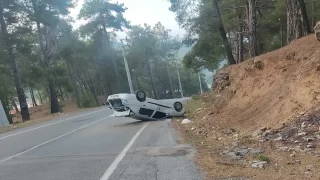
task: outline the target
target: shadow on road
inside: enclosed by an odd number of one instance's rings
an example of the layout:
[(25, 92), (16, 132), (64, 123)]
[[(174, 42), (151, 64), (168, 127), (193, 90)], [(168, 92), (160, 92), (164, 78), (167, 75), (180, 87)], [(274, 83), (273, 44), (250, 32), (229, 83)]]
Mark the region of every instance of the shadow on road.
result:
[(159, 119), (157, 120), (137, 120), (133, 122), (123, 123), (112, 126), (115, 127), (121, 127), (136, 126), (141, 125), (148, 122), (158, 122), (169, 121), (167, 120), (171, 121), (171, 119)]
[(135, 126), (143, 124), (147, 122), (153, 122), (151, 121), (138, 121), (137, 119), (137, 121), (126, 123), (125, 123), (114, 125), (114, 127), (124, 127), (131, 126)]

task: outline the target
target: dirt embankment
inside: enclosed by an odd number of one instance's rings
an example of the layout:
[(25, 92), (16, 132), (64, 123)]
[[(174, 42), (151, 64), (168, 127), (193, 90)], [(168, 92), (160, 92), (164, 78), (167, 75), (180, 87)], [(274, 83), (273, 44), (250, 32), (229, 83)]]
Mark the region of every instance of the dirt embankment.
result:
[(296, 40), (289, 45), (276, 51), (271, 52), (247, 61), (243, 63), (225, 68), (220, 71), (215, 78), (218, 81), (214, 82), (214, 93), (207, 104), (207, 110), (210, 115), (207, 118), (210, 123), (218, 124), (223, 127), (232, 127), (239, 131), (250, 132), (262, 127), (273, 128), (278, 128), (295, 118), (298, 115), (318, 105), (320, 101), (320, 43), (311, 35), (306, 37)]
[(220, 70), (214, 78), (213, 93), (202, 98), (202, 109), (189, 109), (189, 117), (193, 122), (186, 125), (179, 123), (179, 127), (187, 139), (199, 149), (198, 163), (205, 171), (209, 179), (229, 178), (233, 177), (247, 179), (320, 179), (320, 172), (316, 170), (320, 167), (320, 83), (320, 44), (312, 34), (295, 41), (280, 49)]

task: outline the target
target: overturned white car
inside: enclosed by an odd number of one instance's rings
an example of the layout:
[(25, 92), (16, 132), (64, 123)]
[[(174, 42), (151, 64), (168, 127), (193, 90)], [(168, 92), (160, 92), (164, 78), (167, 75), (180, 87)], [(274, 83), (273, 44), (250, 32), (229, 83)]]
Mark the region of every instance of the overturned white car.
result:
[(138, 90), (135, 94), (116, 94), (108, 96), (108, 100), (110, 108), (114, 110), (114, 116), (119, 117), (130, 117), (139, 120), (149, 120), (164, 119), (170, 117), (176, 117), (183, 116), (185, 110), (181, 102), (177, 101), (169, 103), (164, 101), (152, 99), (146, 97), (146, 92)]

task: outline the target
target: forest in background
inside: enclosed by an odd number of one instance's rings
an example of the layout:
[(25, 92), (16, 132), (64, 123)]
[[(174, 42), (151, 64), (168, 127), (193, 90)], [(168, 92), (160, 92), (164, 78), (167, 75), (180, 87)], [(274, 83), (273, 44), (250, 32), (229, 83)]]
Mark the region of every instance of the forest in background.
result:
[(180, 26), (186, 30), (187, 34), (182, 43), (193, 48), (184, 58), (183, 63), (189, 68), (196, 69), (208, 68), (212, 70), (216, 69), (222, 60), (227, 59), (230, 64), (239, 63), (247, 59), (281, 48), (296, 39), (309, 34), (313, 32), (313, 28), (318, 20), (320, 20), (320, 2), (316, 0), (168, 0), (171, 4), (170, 10), (175, 13), (176, 19)]
[[(61, 111), (59, 100), (74, 98), (79, 107), (90, 107), (98, 105), (98, 96), (107, 96), (114, 93), (129, 92), (121, 48), (123, 45), (124, 53), (128, 60), (134, 88), (145, 90), (149, 96), (158, 99), (180, 97), (177, 69), (181, 78), (184, 94), (190, 96), (199, 92), (199, 81), (197, 72), (203, 69), (216, 70), (221, 61), (227, 60), (229, 65), (241, 62), (245, 60), (282, 47), (296, 39), (311, 33), (316, 22), (320, 17), (319, 7), (320, 3), (315, 0), (168, 0), (171, 4), (170, 10), (175, 13), (177, 22), (188, 32), (182, 41), (177, 37), (172, 37), (169, 30), (160, 23), (153, 26), (147, 25), (132, 26), (124, 16), (126, 9), (125, 4), (114, 3), (108, 0), (86, 0), (77, 18), (87, 22), (78, 29), (73, 31), (71, 23), (77, 20), (71, 18), (69, 12), (75, 5), (73, 0), (0, 0), (1, 47), (0, 52), (0, 99), (8, 111), (11, 107), (17, 107), (16, 101), (21, 108), (22, 120), (30, 120), (25, 92), (29, 91), (34, 105), (38, 105), (35, 100), (37, 96), (42, 103), (51, 103), (51, 114)], [(187, 46), (191, 48), (190, 52), (180, 61), (177, 55), (181, 46)], [(127, 31), (127, 37), (122, 43), (117, 42), (116, 31)], [(203, 73), (201, 78), (203, 89), (207, 90)]]
[[(86, 0), (77, 18), (86, 21), (79, 29), (73, 30), (71, 23), (77, 20), (70, 17), (70, 9), (75, 7), (75, 2), (71, 0), (0, 0), (0, 25), (1, 29), (0, 70), (0, 99), (10, 120), (9, 110), (13, 107), (20, 111), (23, 121), (30, 120), (30, 116), (26, 99), (26, 92), (30, 92), (34, 107), (38, 105), (36, 99), (40, 99), (40, 104), (50, 103), (51, 113), (56, 113), (62, 110), (59, 101), (66, 99), (75, 99), (78, 107), (90, 107), (99, 106), (98, 97), (112, 94), (129, 92), (128, 82), (125, 69), (121, 47), (123, 47), (124, 53), (127, 58), (135, 91), (139, 89), (146, 91), (150, 97), (159, 99), (180, 97), (180, 93), (177, 72), (179, 72), (185, 96), (190, 96), (199, 92), (199, 78), (197, 72), (185, 67), (176, 55), (182, 44), (179, 39), (170, 35), (170, 29), (166, 29), (160, 22), (152, 27), (146, 24), (133, 27), (123, 15), (126, 10), (125, 4), (114, 3), (108, 0)], [(127, 31), (127, 38), (121, 43), (117, 40), (116, 31)], [(204, 90), (208, 89), (202, 74), (201, 79)]]

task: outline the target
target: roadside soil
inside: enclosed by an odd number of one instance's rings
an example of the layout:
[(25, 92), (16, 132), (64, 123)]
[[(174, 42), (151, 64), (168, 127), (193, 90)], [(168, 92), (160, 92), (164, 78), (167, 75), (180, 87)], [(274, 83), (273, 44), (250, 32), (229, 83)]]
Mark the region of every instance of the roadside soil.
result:
[(211, 93), (203, 95), (200, 99), (188, 102), (186, 118), (193, 122), (186, 124), (181, 124), (182, 119), (173, 121), (174, 126), (180, 131), (185, 140), (196, 146), (199, 152), (196, 161), (205, 173), (208, 179), (225, 179), (294, 180), (309, 179), (320, 180), (320, 54), (320, 44), (315, 38), (313, 34), (296, 40), (282, 48), (222, 69), (218, 71), (214, 78)]
[[(315, 150), (311, 151), (300, 149), (302, 150), (297, 151), (294, 149), (289, 150), (288, 145), (284, 145), (283, 142), (265, 141), (245, 135), (243, 135), (239, 132), (229, 129), (221, 128), (214, 126), (210, 129), (210, 133), (197, 129), (197, 122), (192, 122), (188, 124), (183, 124), (181, 123), (183, 119), (172, 119), (172, 125), (179, 133), (182, 138), (180, 144), (191, 144), (198, 150), (194, 160), (203, 173), (206, 179), (211, 180), (299, 180), (303, 179), (320, 180), (320, 151)], [(198, 107), (205, 106), (201, 100), (196, 101), (189, 101), (189, 105), (187, 105), (187, 113), (186, 118), (195, 120), (196, 116), (193, 114), (200, 113), (199, 108), (195, 109), (193, 107)], [(231, 157), (227, 154), (235, 150), (240, 152), (248, 149), (252, 149), (259, 152), (256, 154), (248, 153), (238, 158)], [(268, 162), (261, 168), (256, 168), (252, 167), (252, 162), (265, 160)], [(293, 143), (291, 144), (298, 145)]]
[(29, 111), (31, 120), (24, 122), (22, 121), (20, 113), (16, 113), (13, 118), (13, 122), (14, 124), (4, 127), (0, 127), (0, 133), (8, 132), (9, 131), (20, 128), (26, 127), (48, 121), (58, 117), (64, 116), (70, 113), (82, 111), (87, 109), (82, 108), (78, 108), (75, 101), (71, 100), (66, 100), (60, 103), (64, 104), (63, 105), (63, 112), (61, 113), (51, 114), (50, 111), (50, 104), (45, 104), (30, 108)]

